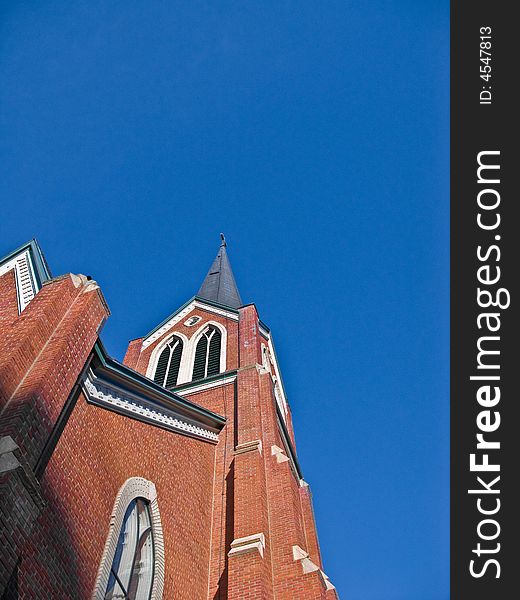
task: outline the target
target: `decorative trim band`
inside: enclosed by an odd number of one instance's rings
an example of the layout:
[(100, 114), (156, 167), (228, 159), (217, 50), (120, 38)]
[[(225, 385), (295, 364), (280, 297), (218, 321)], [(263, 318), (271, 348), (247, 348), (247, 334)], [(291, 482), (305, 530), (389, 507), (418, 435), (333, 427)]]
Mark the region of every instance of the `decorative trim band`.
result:
[(236, 379), (236, 375), (234, 373), (233, 375), (221, 378), (217, 380), (190, 387), (180, 388), (172, 388), (175, 393), (181, 396), (185, 396), (202, 391), (226, 385), (233, 383)]
[(194, 301), (185, 308), (176, 314), (148, 337), (143, 340), (142, 345), (142, 349), (144, 349), (161, 337), (165, 333), (174, 325), (180, 321), (192, 311), (194, 307)]
[(90, 371), (86, 376), (83, 382), (83, 388), (89, 402), (159, 427), (194, 437), (214, 442), (218, 442), (218, 433), (189, 421), (179, 415), (175, 411), (120, 388), (110, 382), (102, 381)]
[(238, 321), (239, 317), (236, 313), (230, 312), (196, 300), (194, 300), (188, 304), (185, 308), (176, 313), (158, 329), (142, 341), (142, 349), (144, 349), (154, 342), (196, 308), (215, 314), (222, 316), (234, 321)]
[(223, 316), (231, 320), (238, 322), (239, 320), (239, 315), (235, 312), (228, 311), (222, 308), (219, 308), (210, 304), (206, 304), (204, 301), (194, 300), (194, 307)]

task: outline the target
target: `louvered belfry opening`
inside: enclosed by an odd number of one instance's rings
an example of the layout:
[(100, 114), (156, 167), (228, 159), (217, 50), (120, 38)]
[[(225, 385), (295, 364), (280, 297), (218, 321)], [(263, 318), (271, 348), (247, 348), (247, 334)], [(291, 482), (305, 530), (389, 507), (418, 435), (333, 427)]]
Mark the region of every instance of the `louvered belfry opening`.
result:
[(202, 379), (220, 372), (220, 364), (221, 342), (222, 336), (220, 331), (215, 326), (209, 326), (202, 335), (197, 344), (195, 355), (192, 380)]
[(183, 343), (181, 339), (175, 336), (166, 344), (159, 357), (154, 377), (155, 382), (164, 387), (171, 387), (177, 384), (183, 347)]

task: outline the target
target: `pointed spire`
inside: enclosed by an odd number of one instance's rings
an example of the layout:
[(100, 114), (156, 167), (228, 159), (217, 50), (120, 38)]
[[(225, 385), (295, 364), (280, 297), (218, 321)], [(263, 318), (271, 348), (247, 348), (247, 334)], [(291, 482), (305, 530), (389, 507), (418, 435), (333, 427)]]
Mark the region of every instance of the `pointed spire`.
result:
[(224, 234), (220, 233), (221, 241), (219, 250), (215, 259), (197, 295), (204, 299), (234, 308), (239, 308), (242, 303), (227, 254), (227, 245)]

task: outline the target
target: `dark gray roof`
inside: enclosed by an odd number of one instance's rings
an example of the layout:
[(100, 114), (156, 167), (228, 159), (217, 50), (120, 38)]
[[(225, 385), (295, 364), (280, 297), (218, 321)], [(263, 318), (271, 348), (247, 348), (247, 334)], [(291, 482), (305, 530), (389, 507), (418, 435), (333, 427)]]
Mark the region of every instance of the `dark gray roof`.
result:
[(226, 246), (226, 242), (223, 234), (221, 234), (221, 244), (217, 255), (197, 295), (204, 299), (234, 308), (239, 308), (242, 303), (227, 254)]

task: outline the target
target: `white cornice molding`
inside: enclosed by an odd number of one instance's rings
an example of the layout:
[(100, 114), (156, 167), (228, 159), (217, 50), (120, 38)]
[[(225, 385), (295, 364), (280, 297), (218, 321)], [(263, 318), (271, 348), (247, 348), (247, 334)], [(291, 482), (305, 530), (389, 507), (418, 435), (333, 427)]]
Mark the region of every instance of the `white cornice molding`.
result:
[(222, 308), (219, 308), (209, 304), (204, 303), (203, 301), (195, 300), (194, 303), (195, 308), (199, 308), (208, 312), (219, 315), (223, 316), (231, 320), (238, 322), (239, 320), (239, 315), (235, 312), (229, 311)]
[(37, 285), (29, 249), (27, 249), (16, 256), (4, 264), (0, 266), (0, 277), (12, 269), (15, 271), (16, 286), (18, 301), (19, 313), (21, 313), (35, 296), (39, 289)]
[(143, 340), (142, 345), (142, 351), (147, 347), (153, 343), (163, 335), (176, 324), (190, 313), (193, 310), (195, 302), (191, 302), (188, 306), (176, 314), (170, 319), (162, 326), (149, 336)]
[(225, 317), (234, 321), (238, 321), (239, 317), (236, 313), (207, 304), (198, 300), (194, 300), (182, 310), (175, 314), (163, 325), (142, 341), (142, 351), (158, 339), (168, 331), (191, 312), (195, 309), (200, 309), (210, 313)]
[(218, 442), (218, 433), (188, 420), (171, 409), (160, 406), (153, 402), (123, 389), (109, 382), (101, 380), (90, 370), (83, 382), (83, 389), (89, 402), (145, 422), (151, 425), (156, 426), (185, 435), (213, 442)]

